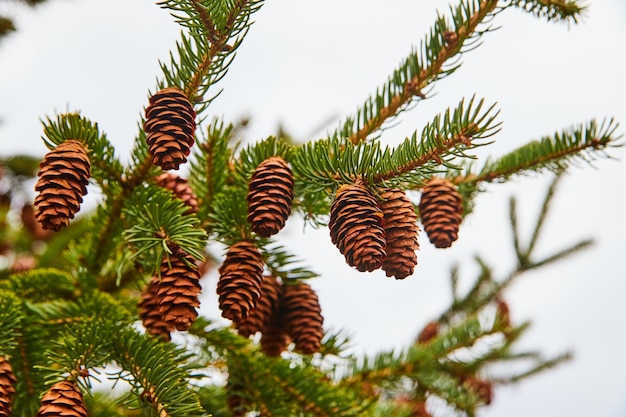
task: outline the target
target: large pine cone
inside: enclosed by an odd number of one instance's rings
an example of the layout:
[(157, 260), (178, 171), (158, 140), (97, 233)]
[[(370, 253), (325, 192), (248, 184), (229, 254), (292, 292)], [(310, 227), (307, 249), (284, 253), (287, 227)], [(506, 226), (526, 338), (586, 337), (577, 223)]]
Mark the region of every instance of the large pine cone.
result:
[(374, 196), (364, 186), (357, 184), (343, 185), (338, 189), (330, 211), (329, 228), (332, 242), (337, 246), (350, 266), (354, 266), (361, 272), (366, 271), (370, 272), (381, 267), (386, 256), (385, 247), (385, 232), (383, 228), (383, 214)]
[(219, 306), (222, 311), (222, 316), (236, 323), (246, 318), (255, 307), (260, 296), (263, 277), (264, 262), (254, 243), (243, 241), (230, 247), (222, 264), (218, 270), (220, 276), (217, 285), (217, 293), (219, 297)]
[(11, 416), (12, 405), (13, 397), (15, 393), (15, 387), (16, 379), (9, 361), (4, 357), (0, 355), (0, 417), (7, 417)]
[(67, 140), (46, 154), (40, 165), (40, 169), (38, 173), (39, 178), (34, 189), (39, 192), (34, 201), (36, 219), (44, 229), (57, 231), (66, 226), (78, 211), (83, 200), (83, 196), (87, 194), (87, 187), (90, 176), (90, 162), (85, 149), (80, 142), (73, 140)]
[(165, 255), (160, 266), (160, 280), (157, 285), (156, 294), (159, 306), (159, 312), (163, 321), (167, 323), (170, 330), (176, 329), (182, 331), (188, 330), (197, 317), (198, 313), (196, 309), (200, 304), (198, 296), (202, 290), (199, 281), (200, 275), (197, 268), (195, 259), (179, 249), (169, 256), (169, 262)]
[(407, 197), (405, 191), (398, 189), (389, 189), (382, 192), (381, 197), (383, 201), (380, 206), (384, 216), (384, 225), (386, 244), (386, 257), (383, 262), (382, 268), (389, 277), (393, 276), (397, 279), (403, 279), (412, 274), (418, 262), (416, 252), (419, 248), (418, 237), (419, 228), (417, 224), (417, 216), (415, 213), (413, 204)]
[(438, 178), (433, 178), (424, 186), (419, 206), (420, 215), (422, 223), (431, 243), (438, 248), (446, 248), (451, 246), (453, 242), (457, 240), (459, 227), (462, 220), (463, 207), (462, 198), (452, 183), (446, 179)]
[(283, 291), (283, 287), (276, 277), (270, 276), (264, 276), (261, 291), (261, 295), (255, 308), (249, 313), (248, 317), (242, 320), (237, 324), (237, 328), (240, 335), (247, 337), (263, 330), (277, 314), (282, 296)]
[(288, 165), (281, 157), (275, 156), (267, 159), (258, 166), (251, 177), (247, 199), (248, 203), (248, 220), (251, 224), (253, 231), (262, 237), (269, 237), (277, 233), (283, 228), (287, 219), (291, 212), (294, 190), (294, 182), (292, 172)]
[(141, 298), (138, 304), (141, 319), (144, 326), (149, 334), (156, 336), (166, 341), (171, 341), (170, 330), (171, 326), (167, 322), (163, 321), (159, 306), (159, 300), (157, 293), (160, 282), (158, 276), (153, 276), (141, 295)]
[(41, 405), (37, 413), (37, 417), (56, 417), (60, 416), (67, 417), (87, 417), (87, 411), (84, 403), (82, 394), (74, 382), (62, 381), (53, 385), (50, 389), (44, 396), (41, 401)]
[(178, 169), (181, 163), (185, 163), (194, 143), (194, 133), (196, 126), (195, 120), (196, 114), (190, 101), (182, 91), (175, 87), (168, 87), (154, 94), (150, 99), (150, 105), (146, 108), (144, 128), (146, 135), (146, 141), (149, 146), (149, 151), (152, 156), (152, 162), (156, 165), (160, 166), (163, 170)]
[(323, 317), (321, 313), (321, 309), (317, 295), (311, 286), (305, 282), (291, 285), (285, 285), (285, 290), (282, 305), (282, 316), (284, 325), (288, 333), (294, 341), (296, 350), (306, 354), (311, 354), (319, 351), (323, 335)]
[(183, 201), (183, 203), (190, 207), (186, 214), (193, 213), (197, 213), (198, 209), (198, 200), (195, 194), (191, 188), (187, 180), (175, 174), (167, 172), (165, 172), (154, 178), (156, 184), (171, 191), (176, 197)]

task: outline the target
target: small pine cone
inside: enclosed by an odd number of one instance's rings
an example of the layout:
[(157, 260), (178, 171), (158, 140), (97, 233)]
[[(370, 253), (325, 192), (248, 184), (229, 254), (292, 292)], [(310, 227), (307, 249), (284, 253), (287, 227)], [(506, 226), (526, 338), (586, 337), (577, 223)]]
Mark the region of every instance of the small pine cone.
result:
[(43, 397), (41, 401), (41, 405), (37, 413), (37, 417), (55, 417), (59, 416), (68, 417), (87, 417), (87, 411), (84, 403), (82, 394), (74, 382), (62, 381), (53, 385), (47, 393)]
[(263, 260), (254, 243), (243, 241), (230, 247), (222, 264), (218, 270), (220, 276), (217, 285), (217, 293), (219, 297), (219, 306), (222, 311), (222, 316), (236, 323), (247, 317), (256, 306), (261, 293), (264, 265)]
[(370, 272), (381, 267), (386, 256), (385, 248), (386, 244), (383, 226), (383, 214), (374, 196), (364, 186), (357, 184), (343, 185), (338, 189), (330, 210), (329, 228), (332, 242), (336, 245), (350, 266), (355, 266), (360, 272)]
[(39, 192), (34, 201), (36, 219), (44, 229), (57, 231), (66, 226), (78, 211), (83, 200), (83, 196), (87, 194), (87, 187), (90, 176), (90, 162), (85, 149), (79, 141), (70, 140), (60, 144), (54, 149), (47, 153), (40, 165), (40, 169), (38, 173), (39, 178), (34, 189)]
[(419, 207), (422, 223), (431, 243), (438, 248), (446, 248), (451, 246), (453, 242), (457, 240), (459, 227), (462, 220), (463, 207), (462, 202), (462, 198), (452, 183), (446, 179), (438, 178), (433, 178), (423, 188)]
[(284, 226), (291, 212), (294, 189), (294, 182), (292, 172), (288, 165), (281, 157), (275, 156), (267, 159), (260, 164), (253, 173), (249, 185), (249, 192), (247, 196), (248, 208), (248, 220), (251, 224), (253, 231), (262, 237), (269, 237), (279, 232)]
[(0, 417), (9, 417), (11, 414), (13, 397), (15, 393), (15, 387), (16, 379), (9, 361), (4, 357), (0, 355)]
[(169, 190), (186, 205), (190, 207), (186, 214), (197, 213), (198, 209), (198, 199), (189, 185), (187, 180), (175, 174), (167, 172), (164, 172), (155, 178), (155, 183), (160, 186)]
[(388, 277), (393, 276), (397, 279), (403, 279), (412, 274), (418, 262), (416, 252), (419, 248), (418, 237), (419, 229), (413, 204), (407, 197), (405, 191), (398, 189), (388, 189), (381, 193), (382, 202), (380, 206), (384, 216), (384, 225), (386, 244), (386, 257), (383, 262), (382, 268)]
[(263, 329), (260, 344), (261, 349), (267, 356), (274, 357), (278, 357), (281, 353), (287, 349), (291, 341), (292, 340), (279, 322), (272, 322)]
[(277, 313), (282, 295), (283, 287), (276, 277), (270, 276), (264, 276), (261, 291), (261, 295), (256, 306), (249, 314), (246, 318), (237, 323), (237, 329), (240, 335), (247, 337), (263, 330)]
[(156, 336), (166, 341), (171, 341), (170, 330), (171, 326), (162, 319), (159, 307), (159, 300), (157, 295), (157, 291), (160, 284), (159, 278), (157, 276), (153, 276), (143, 292), (139, 301), (138, 306), (143, 324), (149, 334)]
[(296, 350), (306, 354), (311, 354), (319, 351), (323, 334), (323, 318), (317, 294), (309, 284), (302, 283), (291, 285), (285, 285), (285, 291), (283, 296), (282, 305), (283, 322), (288, 333), (294, 341)]
[(196, 259), (178, 250), (169, 256), (169, 263), (167, 257), (163, 258), (160, 270), (160, 280), (157, 285), (156, 295), (159, 306), (158, 310), (164, 322), (168, 324), (170, 330), (176, 329), (182, 331), (188, 330), (197, 317), (198, 313), (195, 309), (201, 305), (198, 296), (202, 290), (199, 281), (200, 276), (196, 266)]
[(418, 336), (418, 344), (425, 344), (434, 338), (439, 335), (439, 323), (436, 321), (430, 321), (422, 330)]
[(189, 100), (181, 90), (175, 87), (168, 87), (154, 94), (150, 99), (150, 105), (146, 108), (144, 128), (146, 135), (146, 140), (154, 164), (160, 166), (163, 170), (178, 169), (181, 163), (185, 163), (194, 143), (194, 134), (196, 127), (195, 119), (196, 114)]
[(478, 395), (485, 405), (491, 404), (493, 397), (493, 384), (489, 381), (479, 378), (473, 375), (468, 375), (463, 378), (463, 384), (469, 389)]

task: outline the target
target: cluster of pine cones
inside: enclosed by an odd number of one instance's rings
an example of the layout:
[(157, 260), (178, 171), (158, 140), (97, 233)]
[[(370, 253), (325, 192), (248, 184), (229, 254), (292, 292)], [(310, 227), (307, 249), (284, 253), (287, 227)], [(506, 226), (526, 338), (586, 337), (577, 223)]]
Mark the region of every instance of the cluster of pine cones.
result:
[[(292, 340), (297, 350), (305, 353), (319, 351), (322, 334), (322, 317), (317, 296), (310, 286), (302, 282), (282, 282), (276, 278), (264, 276), (264, 261), (253, 241), (242, 241), (231, 246), (221, 267), (217, 289), (222, 315), (232, 321), (243, 336), (262, 332), (261, 346), (269, 354), (279, 354)], [(339, 186), (331, 207), (329, 225), (331, 240), (345, 257), (347, 263), (363, 272), (382, 268), (388, 276), (403, 279), (412, 274), (417, 263), (418, 237), (419, 229), (414, 206), (402, 189), (381, 189), (372, 191), (363, 182)], [(195, 260), (175, 245), (162, 262), (159, 273), (152, 278), (142, 295), (139, 305), (141, 318), (150, 333), (169, 341), (172, 330), (187, 330), (196, 318), (199, 305), (200, 273)], [(41, 163), (36, 186), (35, 217), (44, 229), (56, 231), (67, 225), (79, 209), (90, 178), (90, 162), (85, 145), (77, 140), (67, 140), (49, 152)], [(187, 160), (194, 138), (196, 114), (191, 103), (182, 91), (173, 86), (154, 93), (146, 110), (144, 128), (152, 162), (165, 170), (176, 169)], [(275, 235), (283, 228), (290, 214), (294, 195), (294, 178), (287, 162), (277, 155), (262, 162), (251, 175), (247, 197), (249, 222), (254, 233), (263, 238)], [(462, 200), (454, 185), (446, 179), (433, 178), (424, 185), (419, 206), (421, 221), (430, 241), (438, 248), (448, 247), (456, 240), (462, 217)], [(169, 190), (189, 207), (188, 213), (198, 212), (198, 201), (186, 180), (172, 173), (165, 172), (154, 179), (155, 183)]]

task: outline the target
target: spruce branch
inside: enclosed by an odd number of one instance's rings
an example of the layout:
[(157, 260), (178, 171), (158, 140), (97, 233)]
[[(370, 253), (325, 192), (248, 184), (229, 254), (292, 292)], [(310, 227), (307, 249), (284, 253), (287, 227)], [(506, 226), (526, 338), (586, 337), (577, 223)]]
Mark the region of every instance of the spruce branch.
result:
[(599, 157), (611, 158), (605, 150), (611, 147), (619, 147), (623, 145), (620, 143), (621, 135), (616, 134), (619, 124), (612, 119), (601, 121), (599, 125), (596, 119), (558, 132), (551, 136), (545, 136), (538, 140), (530, 142), (495, 160), (487, 160), (478, 173), (471, 173), (471, 166), (467, 166), (467, 174), (451, 179), (455, 184), (463, 183), (476, 184), (483, 182), (505, 181), (514, 175), (549, 170), (555, 172), (559, 172), (578, 162), (592, 163)]
[(582, 17), (587, 10), (585, 6), (582, 6), (578, 0), (505, 0), (506, 7), (514, 7), (519, 8), (529, 13), (541, 18), (545, 18), (549, 21), (552, 20), (561, 21), (569, 23), (578, 23), (580, 17)]
[(130, 329), (125, 329), (112, 340), (111, 358), (123, 369), (117, 373), (110, 374), (110, 378), (127, 381), (132, 388), (127, 399), (140, 398), (139, 403), (143, 409), (151, 411), (152, 415), (174, 417), (197, 416), (205, 415), (205, 411), (201, 406), (198, 399), (187, 382), (191, 376), (192, 366), (186, 363), (189, 356), (185, 349), (176, 346), (172, 344), (162, 343), (147, 335), (142, 335)]
[(0, 346), (0, 355), (6, 356), (18, 346), (17, 340), (19, 337), (19, 330), (23, 316), (21, 300), (16, 295), (9, 291), (4, 290), (0, 290), (0, 339), (2, 343)]
[(453, 111), (447, 110), (441, 115), (436, 115), (431, 123), (427, 124), (423, 129), (419, 140), (416, 131), (410, 139), (408, 138), (394, 150), (386, 149), (375, 167), (376, 175), (372, 178), (375, 183), (386, 181), (392, 184), (421, 182), (422, 178), (428, 178), (443, 166), (454, 169), (454, 159), (462, 159), (473, 158), (467, 151), (488, 143), (481, 144), (475, 143), (480, 139), (485, 139), (497, 133), (500, 124), (495, 122), (498, 113), (495, 109), (495, 103), (483, 111), (484, 99), (475, 103), (475, 97), (472, 97), (467, 105), (463, 99)]
[(225, 187), (222, 193), (215, 196), (213, 207), (213, 212), (208, 215), (209, 222), (207, 228), (212, 236), (217, 240), (229, 246), (240, 241), (253, 241), (253, 236), (250, 224), (247, 220), (248, 210), (246, 199), (247, 193), (247, 189), (240, 187)]
[(408, 108), (409, 104), (417, 99), (426, 99), (424, 91), (434, 82), (451, 74), (461, 65), (457, 62), (451, 62), (478, 43), (483, 34), (491, 29), (480, 29), (481, 24), (488, 22), (499, 10), (495, 0), (463, 0), (455, 7), (451, 7), (451, 23), (444, 16), (438, 16), (434, 25), (421, 43), (419, 48), (412, 51), (383, 86), (378, 88), (375, 95), (367, 99), (354, 116), (348, 117), (343, 123), (330, 137), (335, 138), (346, 138), (353, 143), (362, 142), (381, 129), (386, 122)]
[(263, 255), (264, 261), (271, 275), (275, 277), (280, 277), (283, 281), (290, 280), (304, 280), (317, 277), (320, 275), (303, 266), (299, 265), (302, 261), (287, 251), (285, 247), (281, 245), (263, 245)]
[(136, 247), (135, 256), (149, 255), (150, 270), (158, 270), (163, 256), (169, 256), (175, 248), (179, 248), (196, 259), (201, 260), (207, 237), (206, 232), (198, 227), (200, 222), (193, 213), (188, 213), (188, 208), (182, 201), (175, 199), (169, 191), (157, 186), (151, 185), (138, 190), (133, 199), (124, 211), (129, 225), (133, 225), (123, 233), (125, 239)]

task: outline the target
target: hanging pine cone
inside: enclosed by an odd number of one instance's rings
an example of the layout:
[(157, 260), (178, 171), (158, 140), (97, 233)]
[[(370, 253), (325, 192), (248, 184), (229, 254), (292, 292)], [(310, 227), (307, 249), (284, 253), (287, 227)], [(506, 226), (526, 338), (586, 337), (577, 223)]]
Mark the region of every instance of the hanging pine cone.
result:
[(156, 184), (171, 191), (176, 197), (183, 201), (185, 205), (189, 206), (189, 209), (186, 214), (197, 213), (198, 209), (198, 199), (189, 185), (188, 180), (185, 179), (175, 174), (167, 172), (165, 172), (154, 178)]
[(321, 309), (317, 295), (313, 289), (308, 283), (301, 283), (290, 285), (285, 285), (284, 293), (282, 303), (283, 322), (288, 333), (294, 341), (296, 350), (306, 354), (311, 354), (319, 351), (323, 334), (323, 317), (321, 313)]
[(171, 341), (170, 330), (171, 326), (163, 320), (160, 312), (159, 303), (157, 292), (160, 282), (158, 276), (153, 276), (141, 295), (141, 298), (138, 304), (141, 319), (144, 326), (149, 334), (156, 336), (166, 341)]
[(386, 254), (385, 249), (385, 232), (383, 228), (383, 214), (374, 196), (363, 186), (359, 184), (343, 185), (338, 189), (330, 211), (329, 228), (332, 242), (337, 246), (350, 266), (354, 266), (361, 272), (366, 271), (370, 272), (381, 267)]
[(415, 213), (413, 204), (407, 197), (405, 191), (398, 189), (386, 189), (381, 194), (382, 202), (380, 206), (384, 216), (384, 225), (386, 245), (386, 255), (382, 267), (388, 277), (393, 276), (397, 279), (403, 279), (412, 274), (418, 262), (416, 252), (419, 248), (418, 237), (419, 228), (417, 224), (417, 217)]
[(15, 390), (14, 386), (16, 382), (16, 379), (9, 361), (4, 357), (0, 355), (0, 417), (7, 417), (11, 416), (13, 396), (15, 395)]
[(82, 394), (74, 382), (62, 381), (53, 385), (47, 393), (43, 397), (41, 401), (41, 405), (37, 413), (37, 417), (56, 417), (60, 416), (67, 417), (87, 417), (87, 411), (84, 403)]
[(284, 329), (280, 321), (273, 321), (263, 329), (260, 344), (261, 349), (267, 356), (274, 357), (278, 357), (283, 351), (287, 350), (291, 340), (288, 334)]
[(218, 270), (220, 274), (217, 286), (217, 293), (219, 297), (219, 306), (222, 311), (222, 316), (236, 323), (247, 317), (255, 307), (260, 296), (263, 279), (262, 275), (264, 267), (263, 260), (254, 243), (243, 241), (230, 247), (222, 264)]
[(267, 159), (258, 166), (251, 177), (247, 199), (248, 203), (248, 220), (251, 224), (253, 231), (262, 237), (269, 237), (277, 233), (283, 228), (287, 219), (291, 212), (294, 183), (292, 172), (285, 161), (281, 157), (275, 156)]
[(459, 227), (462, 220), (463, 207), (462, 202), (462, 198), (452, 183), (446, 179), (440, 178), (433, 178), (424, 186), (419, 206), (420, 214), (422, 223), (431, 243), (438, 248), (446, 248), (451, 246), (453, 242), (457, 240)]
[(78, 211), (83, 200), (83, 196), (87, 194), (87, 187), (90, 176), (90, 162), (84, 147), (80, 142), (73, 140), (67, 140), (46, 154), (40, 165), (40, 169), (38, 173), (39, 178), (34, 189), (39, 192), (34, 201), (36, 219), (44, 229), (57, 231), (66, 226)]
[(156, 294), (159, 306), (159, 312), (163, 321), (167, 323), (170, 330), (176, 329), (182, 331), (188, 330), (197, 317), (198, 313), (195, 309), (201, 305), (198, 296), (201, 291), (198, 272), (195, 259), (179, 249), (169, 256), (169, 260), (164, 256), (160, 269), (160, 280), (157, 285)]
[(422, 329), (418, 336), (418, 344), (425, 344), (427, 343), (439, 335), (439, 323), (436, 321), (431, 321)]
[(270, 276), (264, 276), (261, 290), (261, 294), (256, 306), (249, 314), (246, 318), (237, 323), (237, 328), (240, 335), (247, 337), (263, 330), (277, 313), (282, 295), (283, 287), (276, 277)]
[(196, 114), (190, 101), (182, 91), (175, 87), (168, 87), (154, 94), (150, 99), (150, 105), (146, 108), (144, 128), (146, 135), (146, 140), (154, 164), (160, 166), (163, 170), (178, 169), (181, 163), (185, 163), (194, 143), (194, 133), (196, 126), (195, 120)]

